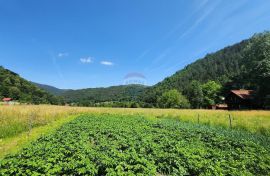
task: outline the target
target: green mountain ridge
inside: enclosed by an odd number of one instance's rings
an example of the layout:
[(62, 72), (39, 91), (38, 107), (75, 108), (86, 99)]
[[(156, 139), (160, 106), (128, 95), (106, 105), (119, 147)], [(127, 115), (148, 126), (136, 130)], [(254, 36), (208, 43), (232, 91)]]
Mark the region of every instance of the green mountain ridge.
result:
[(108, 102), (127, 102), (138, 101), (139, 96), (144, 90), (147, 86), (135, 84), (131, 85), (122, 85), (106, 87), (92, 88), (79, 89), (75, 90), (69, 89), (59, 89), (55, 87), (37, 83), (33, 83), (42, 89), (55, 95), (63, 97), (66, 102), (69, 103), (74, 103), (78, 105), (89, 106), (89, 105), (93, 105), (97, 103)]
[(9, 97), (15, 100), (22, 102), (36, 104), (57, 104), (59, 103), (58, 98), (32, 84), (31, 82), (24, 79), (17, 74), (1, 66), (0, 67), (0, 98)]
[[(162, 81), (151, 87), (147, 88), (143, 95), (141, 95), (141, 101), (156, 104), (160, 95), (164, 92), (171, 89), (175, 89), (182, 93), (191, 101), (192, 97), (190, 93), (192, 86), (191, 82), (197, 81), (197, 84), (203, 84), (209, 81), (214, 81), (222, 86), (222, 95), (225, 96), (228, 91), (232, 89), (252, 89), (260, 93), (264, 89), (263, 97), (270, 94), (267, 90), (268, 85), (270, 85), (269, 75), (270, 73), (270, 68), (269, 64), (270, 60), (270, 32), (263, 32), (255, 35), (249, 39), (240, 42), (236, 44), (232, 45), (213, 53), (209, 54), (202, 58), (188, 65), (183, 69), (177, 72), (171, 76), (166, 78)], [(262, 62), (266, 63), (263, 66)]]
[[(204, 57), (188, 65), (183, 69), (178, 71), (171, 76), (166, 78), (162, 81), (151, 87), (146, 91), (146, 94), (157, 97), (159, 95), (163, 92), (170, 89), (176, 89), (181, 92), (185, 94), (189, 86), (190, 82), (195, 80), (204, 83), (210, 80), (216, 81), (222, 84), (229, 82), (231, 78), (235, 76), (240, 74), (239, 71), (243, 61), (244, 49), (248, 44), (250, 40), (245, 40), (241, 42), (231, 46), (225, 47), (225, 48), (211, 54), (208, 54)], [(148, 101), (147, 98), (152, 99), (154, 98), (146, 95), (144, 100)]]
[(113, 86), (105, 88), (92, 88), (76, 90), (71, 90), (67, 91), (60, 95), (69, 103), (76, 102), (78, 102), (83, 105), (92, 104), (102, 102), (115, 102), (115, 101), (119, 102), (123, 102), (138, 101), (138, 97), (144, 90), (146, 86), (140, 85), (122, 85), (118, 86)]

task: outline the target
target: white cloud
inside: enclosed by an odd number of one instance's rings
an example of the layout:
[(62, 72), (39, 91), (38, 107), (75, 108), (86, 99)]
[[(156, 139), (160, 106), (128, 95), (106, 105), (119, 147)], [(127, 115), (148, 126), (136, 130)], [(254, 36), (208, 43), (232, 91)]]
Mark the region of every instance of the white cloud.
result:
[(83, 58), (80, 58), (80, 62), (84, 64), (88, 64), (93, 62), (93, 58), (91, 57), (87, 57)]
[(109, 61), (101, 61), (100, 64), (108, 66), (111, 66), (115, 64)]
[(65, 57), (69, 56), (69, 53), (65, 52), (63, 53), (58, 53), (58, 55), (56, 56), (60, 57), (58, 58)]

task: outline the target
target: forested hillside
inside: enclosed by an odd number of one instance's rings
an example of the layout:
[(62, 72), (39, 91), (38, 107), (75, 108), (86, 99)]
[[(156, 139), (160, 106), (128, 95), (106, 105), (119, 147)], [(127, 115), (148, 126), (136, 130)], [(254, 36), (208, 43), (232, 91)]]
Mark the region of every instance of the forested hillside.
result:
[(122, 103), (131, 102), (137, 102), (138, 100), (138, 95), (139, 95), (144, 91), (145, 87), (146, 86), (140, 85), (124, 85), (120, 86), (115, 86), (104, 88), (92, 88), (76, 90), (71, 90), (67, 91), (62, 94), (61, 94), (68, 103), (74, 103), (78, 105), (89, 106), (114, 106), (110, 103), (114, 102), (115, 105), (115, 103), (119, 103), (119, 104), (115, 106), (124, 106), (126, 105)]
[(270, 79), (270, 32), (263, 32), (265, 33), (258, 34), (249, 39), (223, 49), (214, 53), (206, 55), (204, 58), (200, 59), (181, 70), (152, 87), (148, 88), (141, 97), (141, 101), (157, 106), (159, 98), (165, 92), (172, 89), (176, 89), (177, 90), (187, 97), (193, 107), (197, 108), (205, 106), (204, 99), (210, 98), (204, 96), (204, 92), (208, 89), (203, 90), (203, 87), (212, 89), (211, 84), (214, 86), (221, 86), (221, 89), (217, 93), (216, 97), (212, 97), (212, 103), (216, 103), (220, 100), (218, 96), (225, 96), (229, 89), (238, 89), (243, 88), (256, 90), (258, 94), (258, 103), (265, 104), (269, 101), (262, 98), (270, 95)]
[(0, 66), (0, 96), (1, 100), (4, 97), (9, 97), (15, 100), (17, 100), (21, 102), (37, 104), (46, 103), (55, 104), (59, 104), (60, 102), (58, 98), (35, 86), (35, 85), (28, 81), (22, 78), (17, 74), (11, 71)]

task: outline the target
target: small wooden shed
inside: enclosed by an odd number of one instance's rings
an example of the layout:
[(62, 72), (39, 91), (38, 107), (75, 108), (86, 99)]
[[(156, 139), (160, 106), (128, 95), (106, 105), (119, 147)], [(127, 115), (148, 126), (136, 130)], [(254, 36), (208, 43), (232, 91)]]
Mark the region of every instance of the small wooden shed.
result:
[(228, 109), (230, 110), (237, 109), (252, 109), (256, 108), (255, 104), (254, 103), (254, 99), (255, 91), (251, 90), (239, 89), (241, 90), (231, 90), (230, 92), (225, 99), (226, 104), (228, 105)]

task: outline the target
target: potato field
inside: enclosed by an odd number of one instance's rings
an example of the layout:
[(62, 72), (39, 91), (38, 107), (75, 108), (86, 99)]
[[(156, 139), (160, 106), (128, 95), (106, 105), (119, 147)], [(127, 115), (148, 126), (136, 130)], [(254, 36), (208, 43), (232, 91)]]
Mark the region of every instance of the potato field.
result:
[(270, 141), (269, 137), (263, 135), (235, 129), (230, 129), (218, 126), (211, 126), (182, 121), (178, 119), (157, 118), (140, 115), (84, 114), (63, 125), (57, 130), (50, 134), (43, 135), (22, 150), (14, 154), (7, 155), (0, 163), (0, 175), (93, 175), (202, 175), (270, 175)]

